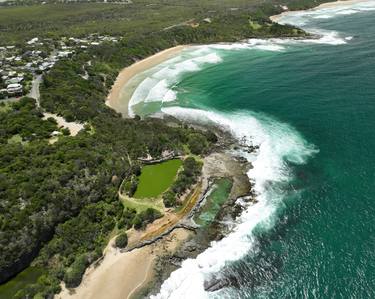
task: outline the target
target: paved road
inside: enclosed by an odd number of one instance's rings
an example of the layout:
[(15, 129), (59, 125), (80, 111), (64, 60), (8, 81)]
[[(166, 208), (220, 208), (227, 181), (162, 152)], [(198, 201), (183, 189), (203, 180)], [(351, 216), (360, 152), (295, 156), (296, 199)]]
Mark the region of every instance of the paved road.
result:
[(42, 75), (37, 75), (32, 82), (32, 87), (29, 95), (28, 96), (35, 99), (37, 103), (37, 106), (40, 107), (40, 97), (39, 86), (42, 81)]

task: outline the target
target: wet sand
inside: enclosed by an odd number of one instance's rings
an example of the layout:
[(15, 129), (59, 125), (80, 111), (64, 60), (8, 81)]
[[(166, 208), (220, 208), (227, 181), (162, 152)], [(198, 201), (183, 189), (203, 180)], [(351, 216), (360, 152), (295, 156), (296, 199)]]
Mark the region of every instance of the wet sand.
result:
[(108, 95), (106, 103), (107, 105), (123, 115), (123, 117), (129, 117), (128, 112), (128, 105), (136, 86), (129, 86), (129, 82), (134, 76), (147, 70), (173, 57), (178, 54), (187, 47), (182, 45), (167, 49), (147, 58), (135, 63), (128, 67), (123, 69), (119, 74), (113, 86), (109, 95)]

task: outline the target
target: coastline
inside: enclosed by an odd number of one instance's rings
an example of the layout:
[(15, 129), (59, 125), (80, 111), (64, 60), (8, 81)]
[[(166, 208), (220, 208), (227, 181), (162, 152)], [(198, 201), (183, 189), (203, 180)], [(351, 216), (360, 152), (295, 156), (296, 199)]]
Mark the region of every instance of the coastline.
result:
[(281, 13), (277, 15), (270, 16), (269, 19), (273, 22), (278, 23), (278, 22), (281, 18), (287, 14), (292, 13), (304, 12), (309, 11), (314, 11), (314, 10), (327, 8), (340, 6), (343, 5), (349, 5), (364, 2), (368, 2), (365, 0), (339, 0), (335, 1), (323, 3), (319, 5), (309, 9), (303, 10), (288, 10)]
[(137, 86), (128, 86), (129, 81), (133, 78), (138, 74), (143, 72), (177, 55), (186, 48), (189, 47), (186, 45), (180, 45), (162, 51), (155, 54), (149, 57), (139, 61), (125, 68), (121, 71), (117, 77), (115, 82), (111, 89), (106, 101), (106, 105), (110, 107), (124, 116), (122, 117), (129, 117), (128, 112), (128, 107), (132, 94)]
[[(111, 239), (104, 250), (103, 258), (89, 267), (86, 271), (80, 285), (73, 289), (68, 289), (61, 283), (62, 291), (53, 298), (58, 299), (78, 299), (82, 298), (99, 299), (103, 298), (122, 299), (136, 299), (154, 290), (154, 286), (161, 286), (161, 275), (168, 275), (175, 270), (175, 264), (170, 265), (170, 261), (180, 257), (187, 258), (191, 255), (195, 256), (209, 247), (209, 241), (206, 230), (192, 229), (187, 229), (189, 218), (193, 210), (200, 206), (209, 186), (209, 180), (214, 178), (231, 177), (233, 181), (233, 186), (228, 201), (226, 211), (236, 212), (235, 201), (238, 197), (251, 194), (251, 185), (248, 180), (246, 174), (250, 166), (247, 162), (237, 160), (233, 155), (218, 150), (206, 156), (202, 173), (202, 183), (205, 187), (197, 189), (198, 194), (197, 201), (186, 209), (181, 217), (171, 215), (161, 218), (155, 222), (148, 225), (145, 231), (136, 231), (132, 229), (129, 235), (128, 252), (114, 247), (115, 238)], [(159, 228), (166, 228), (168, 224), (176, 220), (181, 221), (185, 226), (175, 228), (159, 239), (149, 244), (142, 245), (142, 240), (152, 240), (149, 236), (159, 232)], [(219, 228), (214, 228), (215, 236), (220, 236)], [(226, 141), (231, 143), (231, 139)]]
[(62, 292), (54, 297), (57, 299), (74, 299), (85, 298), (96, 299), (109, 298), (114, 299), (135, 298), (139, 292), (149, 285), (153, 281), (155, 274), (154, 268), (156, 264), (157, 258), (175, 253), (183, 242), (190, 238), (192, 232), (182, 229), (176, 229), (171, 233), (158, 242), (129, 252), (121, 252), (121, 250), (113, 247), (111, 243), (108, 246), (103, 259), (99, 265), (93, 265), (89, 267), (85, 274), (81, 284), (76, 288), (72, 290), (62, 287)]
[[(127, 298), (129, 299), (136, 298), (142, 290), (147, 289), (153, 282), (157, 273), (155, 269), (158, 259), (169, 256), (178, 250), (182, 244), (190, 238), (192, 233), (184, 229), (177, 229), (164, 237), (156, 243), (128, 252), (121, 253), (120, 250), (113, 248), (109, 243), (102, 262), (96, 266), (90, 266), (85, 275), (80, 286), (76, 288), (71, 292), (65, 288), (55, 298), (59, 299), (84, 298), (100, 299), (105, 297), (114, 299)], [(130, 66), (123, 69), (119, 74), (107, 98), (106, 104), (125, 117), (129, 117), (128, 110), (128, 105), (132, 95), (136, 86), (128, 86), (130, 80), (139, 74), (167, 60), (180, 53), (189, 46), (177, 46), (162, 51), (135, 63)], [(365, 2), (364, 0), (345, 0), (325, 3), (305, 11), (328, 7)], [(269, 18), (276, 23), (280, 18), (286, 14), (299, 11), (287, 11)]]
[[(123, 117), (128, 118), (129, 116), (128, 106), (132, 95), (137, 86), (137, 83), (130, 85), (131, 78), (132, 79), (139, 74), (146, 71), (151, 68), (156, 66), (165, 61), (179, 54), (185, 49), (189, 47), (189, 45), (179, 45), (174, 47), (166, 49), (146, 58), (136, 62), (120, 71), (106, 99), (106, 105), (122, 115)], [(333, 7), (343, 5), (348, 5), (357, 3), (366, 2), (366, 0), (340, 0), (336, 1), (323, 3), (315, 7), (304, 10), (288, 10), (276, 15), (270, 16), (269, 19), (273, 22), (277, 23), (284, 16), (290, 13), (312, 11), (317, 9)]]

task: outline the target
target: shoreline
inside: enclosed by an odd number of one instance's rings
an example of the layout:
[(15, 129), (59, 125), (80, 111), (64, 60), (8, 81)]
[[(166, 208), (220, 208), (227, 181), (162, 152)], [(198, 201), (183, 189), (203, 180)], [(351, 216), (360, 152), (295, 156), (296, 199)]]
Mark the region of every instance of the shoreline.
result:
[[(155, 54), (136, 62), (127, 67), (123, 68), (119, 73), (106, 99), (106, 105), (122, 115), (125, 118), (129, 118), (129, 103), (134, 92), (138, 85), (139, 84), (129, 85), (129, 84), (133, 78), (139, 74), (148, 70), (181, 53), (185, 49), (189, 47), (189, 45), (179, 45), (161, 51), (156, 53)], [(304, 10), (288, 10), (276, 15), (270, 16), (269, 19), (273, 22), (277, 23), (284, 16), (290, 13), (294, 13), (310, 11), (318, 9), (358, 3), (369, 1), (367, 0), (340, 0), (336, 1), (323, 3), (315, 7)]]
[(112, 246), (112, 244), (108, 245), (103, 259), (98, 265), (92, 264), (86, 271), (81, 284), (76, 288), (69, 290), (63, 284), (62, 290), (59, 294), (55, 295), (54, 299), (78, 299), (82, 298), (99, 299), (105, 298), (120, 299), (128, 298), (126, 299), (136, 298), (138, 293), (140, 292), (152, 282), (155, 276), (155, 266), (158, 258), (168, 255), (172, 255), (178, 250), (182, 243), (191, 237), (192, 232), (179, 227), (161, 240), (153, 244), (127, 252), (121, 252), (121, 250)]
[(273, 22), (278, 23), (279, 20), (284, 16), (291, 13), (296, 13), (300, 12), (313, 11), (318, 9), (322, 9), (326, 8), (335, 7), (343, 5), (350, 5), (358, 3), (367, 2), (369, 1), (367, 0), (339, 0), (335, 1), (323, 3), (319, 5), (309, 9), (303, 10), (287, 10), (279, 14), (271, 16), (268, 18)]
[(128, 110), (128, 106), (132, 95), (134, 91), (137, 86), (128, 86), (128, 83), (137, 75), (151, 68), (156, 66), (165, 61), (172, 58), (180, 53), (189, 46), (185, 45), (181, 45), (166, 49), (153, 55), (139, 61), (121, 70), (117, 77), (115, 82), (111, 89), (111, 90), (107, 97), (106, 101), (106, 105), (110, 107), (124, 116), (122, 117), (129, 118)]

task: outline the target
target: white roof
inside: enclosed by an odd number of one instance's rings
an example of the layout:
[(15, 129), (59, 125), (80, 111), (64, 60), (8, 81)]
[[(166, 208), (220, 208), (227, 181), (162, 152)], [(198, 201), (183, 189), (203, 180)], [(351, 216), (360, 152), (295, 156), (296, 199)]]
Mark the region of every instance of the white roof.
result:
[(16, 83), (12, 84), (9, 84), (7, 87), (7, 89), (15, 88), (19, 88), (22, 87), (20, 84)]
[(27, 42), (27, 44), (29, 44), (30, 45), (35, 43), (39, 40), (36, 36), (36, 38), (34, 38)]

